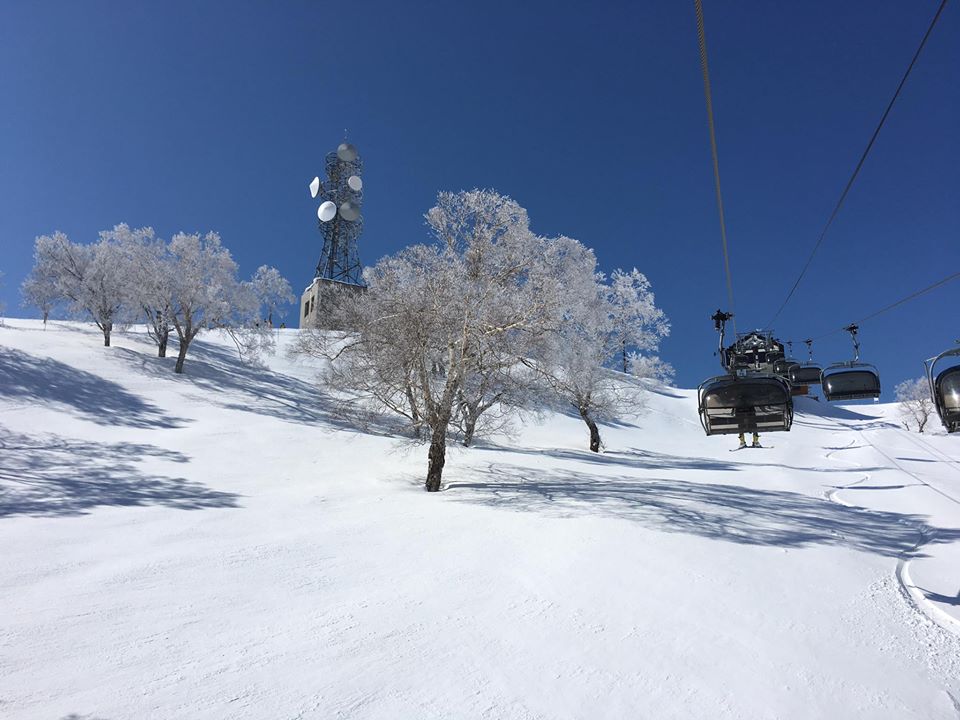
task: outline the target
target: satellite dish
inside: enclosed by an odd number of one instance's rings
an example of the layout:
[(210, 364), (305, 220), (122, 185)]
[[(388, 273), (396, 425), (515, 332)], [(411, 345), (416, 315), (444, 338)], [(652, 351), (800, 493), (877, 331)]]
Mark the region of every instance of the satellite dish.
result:
[(362, 180), (359, 176), (355, 175), (351, 175), (347, 181), (349, 188), (355, 192), (358, 192), (362, 190), (363, 184)]
[(349, 201), (341, 203), (339, 210), (340, 216), (345, 220), (353, 222), (357, 220), (360, 216), (360, 209), (359, 205)]
[(333, 219), (336, 214), (337, 210), (336, 204), (330, 201), (324, 201), (319, 207), (317, 213), (319, 220), (323, 222), (328, 222)]
[(336, 152), (339, 159), (345, 162), (351, 162), (357, 159), (358, 153), (356, 148), (352, 145), (348, 143), (341, 143), (338, 147)]
[(319, 191), (320, 185), (320, 181), (319, 177), (315, 177), (311, 182), (309, 186), (312, 198), (316, 198)]

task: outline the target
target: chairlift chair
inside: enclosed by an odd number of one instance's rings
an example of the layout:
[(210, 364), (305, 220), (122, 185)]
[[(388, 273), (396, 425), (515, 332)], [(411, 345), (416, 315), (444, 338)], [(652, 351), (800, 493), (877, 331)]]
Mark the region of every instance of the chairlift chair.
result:
[(793, 384), (807, 385), (814, 384), (820, 384), (822, 369), (819, 365), (809, 365), (805, 363), (795, 365), (790, 368), (789, 375), (790, 382)]
[(778, 375), (787, 379), (789, 379), (792, 368), (799, 367), (799, 363), (795, 360), (791, 358), (785, 358), (775, 361), (773, 364), (773, 372)]
[(753, 332), (741, 336), (728, 348), (723, 347), (726, 321), (733, 315), (719, 311), (713, 316), (715, 326), (720, 334), (719, 349), (721, 364), (728, 373), (705, 380), (698, 388), (698, 409), (701, 423), (707, 435), (734, 434), (753, 432), (789, 431), (793, 418), (793, 406), (790, 383), (773, 371), (773, 366), (784, 358), (782, 345), (768, 334)]
[(944, 358), (954, 356), (960, 356), (960, 347), (947, 350), (924, 363), (931, 396), (940, 419), (949, 434), (960, 431), (960, 364), (945, 368), (935, 378), (933, 374), (936, 363)]
[(822, 367), (818, 364), (813, 362), (812, 355), (812, 340), (809, 339), (804, 341), (808, 348), (808, 361), (792, 366), (789, 371), (789, 379), (792, 384), (799, 385), (805, 385), (820, 384), (821, 379)]
[(842, 401), (858, 399), (879, 398), (881, 391), (879, 373), (876, 367), (870, 364), (859, 361), (859, 343), (857, 339), (858, 326), (853, 324), (843, 329), (851, 334), (855, 352), (853, 360), (833, 364), (822, 370), (821, 377), (821, 383), (826, 401)]
[(698, 404), (701, 423), (707, 435), (756, 432), (789, 431), (793, 421), (793, 408), (790, 385), (782, 378), (775, 375), (761, 375), (750, 374), (742, 376), (732, 375), (717, 376), (702, 383), (698, 389)]

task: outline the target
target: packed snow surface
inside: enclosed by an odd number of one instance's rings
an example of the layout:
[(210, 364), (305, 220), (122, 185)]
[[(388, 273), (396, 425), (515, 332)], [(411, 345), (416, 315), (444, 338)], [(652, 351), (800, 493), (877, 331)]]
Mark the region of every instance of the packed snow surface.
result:
[(470, 449), (450, 448), (442, 494), (421, 491), (427, 453), (388, 424), (357, 429), (335, 416), (314, 383), (316, 367), (285, 356), (295, 331), (279, 332), (280, 351), (260, 369), (242, 365), (228, 341), (211, 334), (192, 344), (183, 377), (172, 374), (175, 357), (160, 359), (139, 332), (115, 333), (112, 348), (88, 325), (7, 320), (0, 339), (0, 716), (9, 720), (48, 718), (124, 719), (533, 718), (958, 718), (960, 706), (960, 438), (903, 431), (893, 405), (837, 407), (802, 399), (792, 432), (764, 436), (771, 448), (730, 453), (736, 438), (703, 436), (692, 390), (657, 389), (636, 416), (603, 428), (604, 453), (587, 452), (587, 430), (577, 417), (550, 413)]

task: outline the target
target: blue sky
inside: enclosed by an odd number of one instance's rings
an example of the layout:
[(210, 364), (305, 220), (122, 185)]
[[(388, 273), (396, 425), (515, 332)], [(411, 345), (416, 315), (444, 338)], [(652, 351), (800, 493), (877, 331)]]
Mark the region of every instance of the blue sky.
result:
[[(58, 229), (83, 242), (119, 222), (153, 226), (163, 238), (181, 230), (218, 230), (247, 277), (262, 263), (276, 265), (298, 291), (310, 281), (322, 245), (307, 185), (346, 130), (365, 160), (365, 232), (359, 250), (365, 264), (427, 237), (422, 217), (439, 191), (492, 186), (526, 206), (537, 233), (570, 235), (595, 249), (604, 270), (636, 267), (647, 275), (674, 329), (661, 354), (678, 368), (678, 384), (689, 387), (717, 371), (711, 313), (727, 305), (692, 2), (625, 3), (164, 2), (7, 2), (0, 6), (0, 258), (8, 316), (23, 315), (17, 288), (31, 266), (33, 237)], [(738, 325), (740, 331), (767, 324), (793, 283), (939, 3), (931, 1), (704, 2)], [(842, 210), (803, 282), (774, 328), (783, 340), (823, 335), (960, 269), (960, 41), (960, 11), (948, 5)], [(862, 325), (863, 357), (879, 365), (888, 399), (896, 382), (921, 375), (921, 362), (959, 339), (960, 280)], [(850, 340), (839, 332), (816, 343), (820, 361), (848, 359)]]

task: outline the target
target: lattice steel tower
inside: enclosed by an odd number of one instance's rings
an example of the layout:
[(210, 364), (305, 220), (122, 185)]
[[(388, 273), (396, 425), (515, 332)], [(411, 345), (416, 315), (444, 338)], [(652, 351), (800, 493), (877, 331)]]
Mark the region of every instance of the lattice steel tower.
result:
[(361, 286), (361, 265), (358, 252), (358, 240), (363, 228), (363, 219), (361, 213), (363, 183), (361, 178), (363, 165), (357, 149), (352, 145), (345, 142), (339, 145), (336, 151), (327, 154), (325, 159), (326, 181), (316, 176), (310, 185), (311, 197), (323, 199), (317, 210), (320, 231), (325, 241), (316, 270), (315, 278)]

